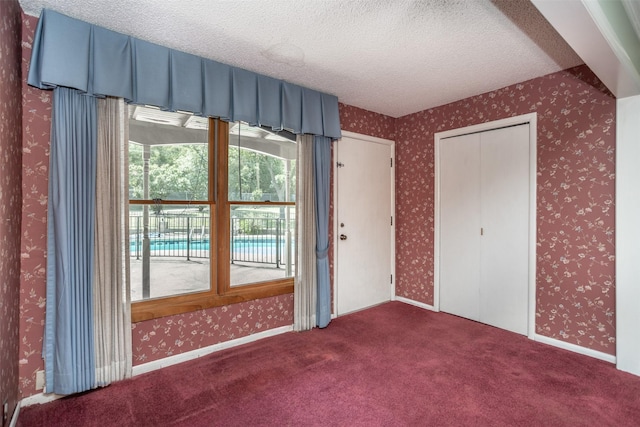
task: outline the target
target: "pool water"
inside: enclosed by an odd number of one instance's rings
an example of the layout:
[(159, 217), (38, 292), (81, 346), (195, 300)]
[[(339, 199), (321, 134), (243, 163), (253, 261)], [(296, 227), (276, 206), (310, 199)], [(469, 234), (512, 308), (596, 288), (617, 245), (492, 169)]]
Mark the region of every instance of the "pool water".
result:
[[(276, 239), (262, 239), (258, 241), (254, 239), (238, 238), (232, 240), (233, 248), (236, 250), (259, 249), (275, 249), (276, 243)], [(150, 250), (154, 251), (179, 250), (187, 250), (187, 240), (151, 240), (150, 245)], [(210, 246), (208, 240), (199, 240), (190, 242), (189, 247), (190, 250), (209, 250)], [(130, 252), (136, 252), (136, 244), (138, 244), (140, 249), (142, 246), (142, 239), (138, 242), (134, 241), (130, 241)], [(281, 247), (285, 247), (285, 240), (281, 239)]]

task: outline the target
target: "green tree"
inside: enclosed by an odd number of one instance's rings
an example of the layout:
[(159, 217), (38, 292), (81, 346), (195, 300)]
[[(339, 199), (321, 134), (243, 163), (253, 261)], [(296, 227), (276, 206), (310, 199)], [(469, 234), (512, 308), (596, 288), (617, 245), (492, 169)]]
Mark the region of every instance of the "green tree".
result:
[[(228, 178), (229, 188), (229, 195), (232, 200), (246, 200), (248, 194), (252, 195), (251, 200), (261, 200), (260, 195), (272, 201), (285, 201), (285, 189), (287, 180), (285, 164), (286, 160), (253, 151), (229, 146), (229, 174)], [(295, 194), (295, 161), (290, 161), (291, 167), (288, 176), (291, 195)]]
[[(157, 145), (150, 147), (149, 175), (150, 199), (206, 200), (208, 191), (208, 148), (206, 144), (188, 144)], [(295, 180), (296, 172), (295, 161), (290, 161), (290, 169), (287, 177), (285, 160), (261, 153), (232, 146), (229, 149), (229, 165), (228, 188), (230, 200), (259, 200), (284, 201), (287, 180), (290, 186), (289, 191), (292, 198), (295, 193)], [(137, 144), (129, 144), (129, 198), (134, 199), (143, 199), (143, 186), (144, 146)]]
[[(176, 144), (174, 145), (160, 145), (152, 146), (150, 150), (149, 171), (149, 198), (195, 200), (206, 200), (208, 189), (207, 185), (208, 173), (208, 152), (206, 144)], [(129, 168), (130, 198), (137, 199), (143, 198), (143, 151), (143, 147), (137, 144), (131, 144), (129, 152)]]

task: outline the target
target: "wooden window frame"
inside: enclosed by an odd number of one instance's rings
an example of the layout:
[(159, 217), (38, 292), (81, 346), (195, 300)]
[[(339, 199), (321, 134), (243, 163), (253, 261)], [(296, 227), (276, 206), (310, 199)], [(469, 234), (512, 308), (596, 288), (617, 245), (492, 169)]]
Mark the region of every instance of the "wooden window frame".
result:
[[(231, 287), (230, 282), (230, 249), (228, 244), (218, 245), (216, 252), (210, 246), (210, 290), (133, 302), (131, 308), (133, 323), (173, 315), (280, 295), (293, 292), (293, 277)], [(211, 242), (230, 242), (230, 206), (239, 204), (272, 206), (276, 205), (295, 206), (295, 202), (241, 202), (228, 200), (228, 165), (229, 123), (216, 119), (209, 119), (208, 143), (209, 147), (209, 182), (208, 201), (162, 201), (162, 204), (197, 204), (210, 206)], [(130, 204), (153, 204), (153, 200), (131, 200)]]

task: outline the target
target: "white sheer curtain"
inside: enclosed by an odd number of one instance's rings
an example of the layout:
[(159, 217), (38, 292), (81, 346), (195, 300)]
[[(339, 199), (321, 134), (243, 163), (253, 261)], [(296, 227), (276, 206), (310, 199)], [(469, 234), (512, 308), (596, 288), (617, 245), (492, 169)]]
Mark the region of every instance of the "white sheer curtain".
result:
[(128, 210), (128, 119), (124, 102), (122, 98), (107, 98), (98, 100), (96, 207), (94, 289), (94, 338), (96, 365), (95, 386), (103, 386), (115, 381), (130, 377), (132, 366), (131, 325), (129, 283)]
[(315, 205), (313, 143), (313, 135), (299, 135), (297, 139), (297, 178), (296, 193), (297, 247), (296, 274), (294, 284), (294, 330), (299, 331), (310, 330), (316, 326), (317, 295), (317, 287)]

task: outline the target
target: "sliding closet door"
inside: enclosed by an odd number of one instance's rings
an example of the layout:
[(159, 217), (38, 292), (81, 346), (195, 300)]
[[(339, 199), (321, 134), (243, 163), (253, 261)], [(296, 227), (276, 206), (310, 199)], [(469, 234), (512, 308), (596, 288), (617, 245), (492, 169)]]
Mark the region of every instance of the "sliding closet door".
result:
[(481, 210), (480, 214), (483, 234), (480, 240), (480, 321), (504, 329), (523, 334), (527, 334), (528, 304), (529, 217), (529, 124), (516, 126), (480, 133), (480, 168)]
[(440, 283), (440, 307), (442, 311), (478, 321), (480, 316), (480, 308), (478, 303), (480, 296), (479, 282), (480, 258), (480, 149), (480, 134), (472, 134), (448, 139), (442, 142), (440, 149), (440, 225)]

